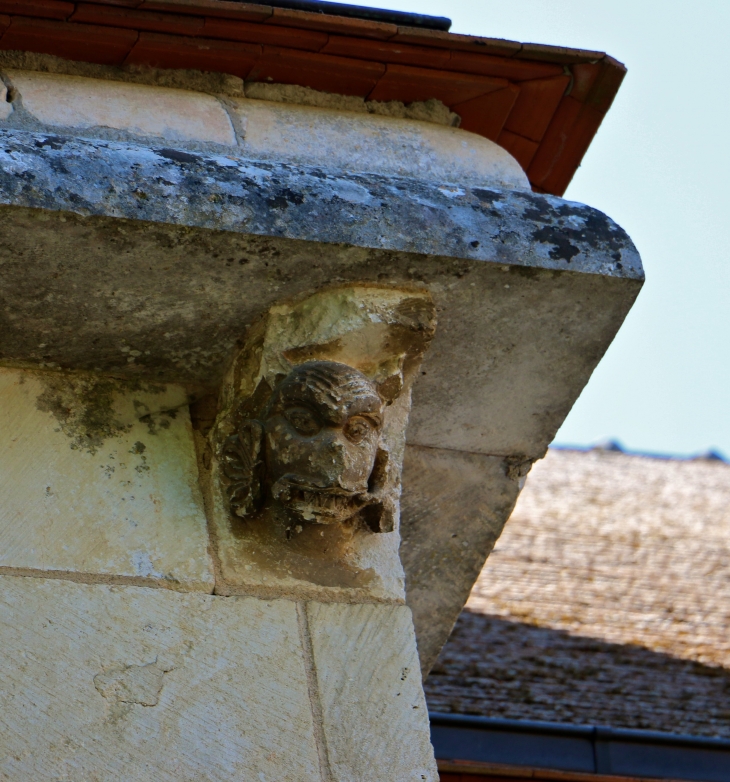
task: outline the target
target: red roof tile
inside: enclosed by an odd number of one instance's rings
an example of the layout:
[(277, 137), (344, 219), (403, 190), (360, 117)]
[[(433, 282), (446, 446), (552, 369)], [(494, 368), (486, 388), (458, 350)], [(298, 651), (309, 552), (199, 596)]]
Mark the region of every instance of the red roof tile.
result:
[(518, 82), (533, 79), (537, 79), (564, 74), (564, 67), (557, 64), (523, 60), (512, 57), (501, 57), (479, 53), (459, 51), (451, 51), (448, 68), (459, 71), (503, 78)]
[(193, 68), (230, 73), (247, 79), (272, 81), (379, 100), (417, 101), (438, 98), (462, 117), (462, 128), (491, 138), (511, 152), (526, 169), (534, 189), (562, 195), (626, 74), (624, 66), (602, 53), (470, 36), (363, 19), (286, 9), (229, 0), (97, 0), (93, 2), (67, 2), (63, 0), (0, 0), (0, 14), (11, 14), (11, 24), (0, 21), (0, 49), (23, 49), (91, 62), (117, 64), (124, 62), (171, 68)]
[(385, 66), (379, 63), (274, 47), (264, 47), (263, 54), (247, 77), (253, 81), (265, 81), (287, 84), (296, 84), (318, 90), (346, 95), (364, 96), (371, 92), (385, 71)]
[(71, 16), (71, 21), (146, 31), (170, 33), (189, 36), (202, 35), (204, 26), (204, 18), (197, 16), (164, 13), (103, 5), (82, 2), (77, 4), (76, 12)]
[(496, 141), (501, 146), (513, 155), (520, 164), (523, 169), (527, 170), (539, 147), (538, 143), (511, 132), (503, 129)]
[(579, 102), (570, 96), (564, 96), (561, 101), (538, 149), (527, 171), (530, 181), (547, 192), (564, 192), (603, 119), (603, 114), (593, 107)]
[(461, 127), (466, 130), (486, 137), (496, 142), (520, 92), (519, 86), (509, 83), (506, 87), (457, 105), (451, 108), (462, 118)]
[(23, 50), (39, 53), (46, 53), (73, 60), (81, 60), (98, 64), (121, 65), (139, 36), (138, 31), (125, 29), (13, 16), (11, 24), (1, 39), (2, 49)]
[(273, 25), (252, 23), (215, 17), (207, 17), (205, 23), (204, 34), (208, 37), (262, 44), (267, 45), (288, 47), (301, 50), (318, 51), (324, 47), (328, 41), (328, 35), (321, 32)]
[(445, 48), (453, 50), (469, 51), (508, 57), (513, 56), (519, 52), (522, 46), (520, 43), (501, 39), (494, 39), (449, 33), (436, 30), (427, 30), (419, 28), (399, 27), (398, 32), (392, 40), (400, 42)]
[(337, 55), (357, 57), (361, 59), (371, 60), (389, 64), (403, 64), (421, 66), (429, 68), (449, 68), (451, 53), (445, 49), (435, 49), (431, 47), (417, 46), (389, 41), (379, 41), (341, 36), (330, 36), (329, 41), (321, 52)]
[[(197, 13), (209, 16), (218, 16), (226, 18), (261, 22), (272, 16), (273, 12), (272, 7), (252, 3), (238, 2), (231, 0), (132, 0), (135, 4), (144, 9), (166, 11), (173, 13)], [(110, 0), (100, 0), (105, 3)]]
[(515, 56), (525, 59), (537, 60), (545, 62), (564, 63), (564, 64), (597, 62), (605, 56), (606, 53), (588, 50), (581, 50), (563, 47), (532, 43), (526, 43), (521, 45), (520, 52)]
[(255, 44), (214, 40), (201, 38), (189, 38), (142, 32), (138, 41), (126, 59), (125, 64), (146, 65), (159, 68), (190, 69), (228, 73), (245, 78), (261, 55), (262, 47)]
[(63, 2), (60, 0), (0, 0), (0, 13), (9, 14), (20, 14), (35, 17), (62, 20), (67, 19), (74, 11), (74, 3), (70, 2)]
[(410, 66), (394, 64), (387, 66), (387, 70), (369, 96), (370, 100), (385, 101), (398, 100), (407, 103), (435, 98), (440, 100), (450, 107), (507, 86), (507, 80), (440, 70), (419, 68)]
[(309, 12), (295, 10), (275, 8), (272, 16), (266, 21), (270, 23), (305, 29), (312, 29), (336, 34), (344, 33), (350, 36), (358, 36), (376, 39), (388, 39), (395, 35), (398, 29), (396, 25), (387, 23), (334, 16), (326, 14), (313, 14)]
[(565, 75), (543, 79), (527, 81), (520, 84), (520, 93), (505, 125), (505, 129), (511, 132), (538, 142), (542, 139), (563, 96), (570, 83), (570, 77)]

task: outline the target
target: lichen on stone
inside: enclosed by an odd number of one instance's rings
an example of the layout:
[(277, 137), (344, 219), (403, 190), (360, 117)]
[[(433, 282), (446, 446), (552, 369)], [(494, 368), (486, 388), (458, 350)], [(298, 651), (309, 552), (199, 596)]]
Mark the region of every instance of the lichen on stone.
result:
[[(70, 440), (71, 450), (84, 450), (94, 456), (107, 440), (130, 432), (134, 421), (125, 420), (115, 405), (115, 398), (128, 392), (161, 393), (165, 387), (138, 382), (126, 383), (109, 377), (64, 373), (44, 372), (42, 376), (45, 389), (36, 400), (36, 409), (52, 414), (60, 429)], [(175, 416), (174, 410), (163, 414), (161, 426), (156, 419), (160, 416), (150, 414), (138, 416), (139, 420), (148, 420), (149, 434), (156, 434), (159, 428), (169, 428), (169, 419)], [(135, 410), (139, 413), (139, 405), (133, 402)]]
[(44, 377), (45, 391), (37, 398), (36, 406), (40, 411), (51, 413), (58, 423), (61, 429), (71, 440), (70, 447), (74, 450), (85, 450), (94, 456), (107, 439), (126, 433), (131, 429), (131, 424), (122, 424), (116, 418), (113, 402), (115, 393), (119, 388), (119, 382), (105, 378), (77, 377), (61, 374), (49, 374)]

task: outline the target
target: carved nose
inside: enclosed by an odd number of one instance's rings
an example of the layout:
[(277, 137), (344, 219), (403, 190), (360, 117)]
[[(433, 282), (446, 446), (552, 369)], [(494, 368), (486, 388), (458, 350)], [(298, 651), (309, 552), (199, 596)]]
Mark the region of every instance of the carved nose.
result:
[(356, 455), (351, 453), (342, 431), (333, 428), (320, 437), (317, 450), (308, 457), (311, 466), (322, 482), (333, 488), (337, 487), (350, 491), (360, 491), (367, 482), (367, 476), (363, 477), (359, 473)]
[(334, 429), (328, 439), (326, 448), (324, 450), (325, 457), (332, 469), (336, 471), (339, 476), (347, 468), (348, 458), (347, 450), (343, 438), (342, 433)]

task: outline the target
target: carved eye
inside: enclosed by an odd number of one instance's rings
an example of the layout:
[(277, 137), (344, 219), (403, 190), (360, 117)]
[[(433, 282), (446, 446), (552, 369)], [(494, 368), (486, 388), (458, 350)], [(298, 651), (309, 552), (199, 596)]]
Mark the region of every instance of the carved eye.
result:
[(374, 424), (369, 419), (359, 416), (354, 416), (346, 422), (344, 429), (345, 435), (352, 441), (356, 443), (360, 442), (370, 434), (374, 428)]
[(286, 409), (285, 416), (291, 425), (301, 434), (308, 437), (316, 435), (322, 427), (313, 412), (306, 408), (300, 407)]

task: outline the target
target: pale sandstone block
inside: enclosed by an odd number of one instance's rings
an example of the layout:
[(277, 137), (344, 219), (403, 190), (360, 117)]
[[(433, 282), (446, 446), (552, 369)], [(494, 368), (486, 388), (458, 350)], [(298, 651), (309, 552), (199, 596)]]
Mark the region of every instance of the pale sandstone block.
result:
[(127, 383), (86, 375), (0, 369), (0, 567), (151, 579), (175, 589), (213, 591), (213, 575), (207, 549), (208, 541), (186, 396), (180, 387)]
[(4, 652), (0, 673), (0, 778), (12, 782), (54, 780), (148, 782), (317, 782), (320, 778), (306, 674), (294, 602), (173, 593), (157, 589), (76, 584), (57, 580), (4, 577), (0, 578), (0, 646)]
[(466, 131), (419, 121), (322, 108), (291, 105), (248, 99), (232, 99), (245, 134), (243, 149), (250, 156), (354, 172), (370, 172), (382, 175), (414, 177), (427, 181), (461, 185), (494, 186), (531, 190), (526, 175), (517, 162), (508, 152), (490, 140)]
[(438, 776), (431, 744), (427, 709), (421, 685), (420, 669), (410, 610), (404, 606), (373, 604), (352, 605), (308, 603), (306, 609), (320, 699), (327, 756), (333, 782), (436, 782)]
[(175, 141), (197, 141), (231, 145), (237, 143), (229, 117), (217, 99), (209, 95), (186, 90), (55, 74), (24, 71), (7, 71), (8, 77), (21, 96), (23, 108), (43, 124), (81, 129), (95, 128), (108, 128), (125, 131), (142, 136), (156, 136)]

